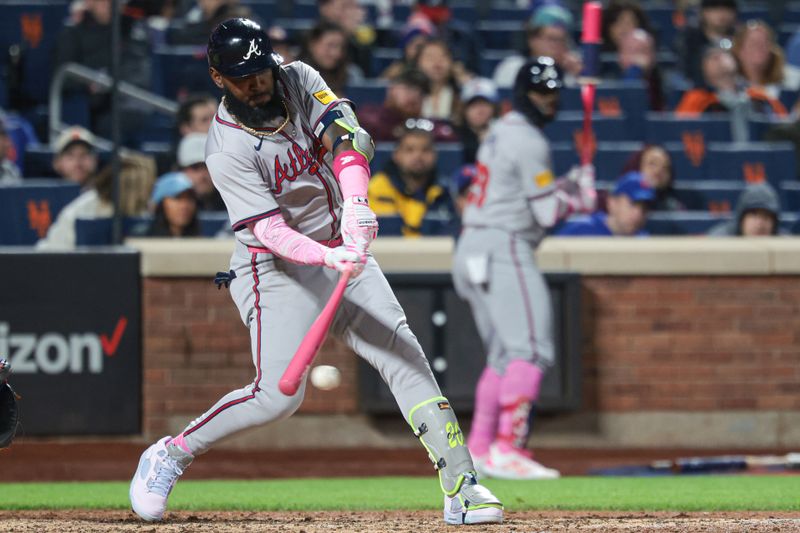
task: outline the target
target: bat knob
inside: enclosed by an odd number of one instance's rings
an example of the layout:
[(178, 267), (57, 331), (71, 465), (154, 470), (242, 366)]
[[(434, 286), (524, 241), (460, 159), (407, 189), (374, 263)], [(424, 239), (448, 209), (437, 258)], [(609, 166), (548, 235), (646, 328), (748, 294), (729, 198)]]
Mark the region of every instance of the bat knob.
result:
[(288, 379), (282, 379), (279, 383), (279, 391), (286, 396), (291, 396), (295, 395), (299, 387), (299, 382), (294, 382)]

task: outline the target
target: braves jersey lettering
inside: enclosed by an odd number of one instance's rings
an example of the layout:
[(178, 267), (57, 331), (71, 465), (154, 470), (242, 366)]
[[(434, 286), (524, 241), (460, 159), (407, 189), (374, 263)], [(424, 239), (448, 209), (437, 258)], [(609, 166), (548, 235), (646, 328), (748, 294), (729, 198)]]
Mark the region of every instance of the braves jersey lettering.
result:
[(282, 162), (279, 156), (275, 156), (274, 172), (275, 178), (275, 186), (273, 190), (275, 194), (282, 194), (284, 181), (294, 182), (300, 176), (307, 171), (312, 174), (317, 174), (319, 171), (319, 165), (314, 159), (309, 150), (305, 150), (295, 144), (291, 148), (286, 150), (286, 157), (290, 160), (288, 164)]

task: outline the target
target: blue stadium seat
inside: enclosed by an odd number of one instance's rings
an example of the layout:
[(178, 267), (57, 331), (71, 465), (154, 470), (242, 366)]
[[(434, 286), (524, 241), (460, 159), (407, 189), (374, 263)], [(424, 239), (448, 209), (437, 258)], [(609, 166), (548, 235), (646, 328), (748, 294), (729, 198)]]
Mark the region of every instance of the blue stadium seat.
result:
[(29, 176), (46, 177), (55, 177), (57, 176), (52, 166), (53, 154), (51, 149), (48, 145), (42, 144), (28, 146), (23, 157), (24, 161), (25, 174)]
[(645, 11), (652, 24), (658, 46), (662, 48), (672, 48), (678, 31), (673, 21), (673, 17), (675, 12), (675, 7), (666, 4), (655, 6), (645, 6)]
[(302, 42), (304, 36), (317, 22), (316, 18), (284, 18), (280, 19), (267, 19), (275, 21), (271, 25), (281, 26), (287, 33), (290, 39), (292, 39), (296, 42)]
[(579, 162), (578, 156), (573, 143), (561, 142), (556, 143), (551, 143), (552, 159), (553, 171), (556, 176), (561, 176), (568, 172), (571, 167)]
[(373, 74), (379, 75), (394, 62), (401, 59), (402, 55), (402, 50), (399, 48), (382, 48), (378, 47), (373, 49), (371, 54), (370, 67)]
[(800, 183), (795, 180), (790, 181), (782, 181), (780, 185), (780, 189), (782, 200), (782, 206), (783, 210), (791, 212), (800, 213)]
[[(556, 119), (544, 128), (545, 134), (551, 142), (575, 142), (576, 137), (581, 136), (583, 129), (583, 113), (576, 111), (565, 111), (559, 113)], [(592, 122), (592, 127), (597, 141), (635, 141), (640, 139), (633, 138), (625, 126), (626, 122), (625, 116), (615, 117), (605, 117), (595, 113)]]
[(782, 19), (782, 23), (796, 24), (800, 24), (800, 2), (796, 1), (789, 1), (785, 7)]
[(702, 151), (693, 150), (691, 144), (688, 148), (683, 142), (667, 142), (662, 144), (669, 154), (672, 162), (674, 176), (676, 181), (704, 180), (707, 179), (706, 171), (707, 165), (707, 159), (706, 154), (707, 148), (703, 147)]
[(403, 222), (401, 216), (382, 216), (378, 217), (379, 225), (379, 232), (381, 236), (402, 236), (402, 232)]
[(201, 235), (205, 237), (215, 237), (222, 229), (227, 228), (230, 222), (227, 212), (223, 211), (215, 211), (213, 212), (201, 212), (198, 214), (198, 218), (200, 225)]
[[(291, 17), (297, 19), (319, 19), (319, 9), (316, 1), (300, 0), (294, 0), (293, 2), (289, 2), (292, 6), (292, 10)], [(266, 20), (274, 19), (275, 15), (274, 15)]]
[(745, 184), (727, 181), (691, 181), (689, 182), (675, 182), (673, 188), (675, 195), (688, 210), (704, 210), (715, 213), (723, 213), (735, 210), (739, 196), (744, 189)]
[[(109, 217), (104, 218), (86, 219), (76, 219), (75, 224), (76, 246), (105, 246), (113, 244), (113, 218)], [(122, 220), (122, 229), (123, 237), (127, 237), (133, 235), (144, 235), (152, 221), (152, 217), (148, 215), (137, 217), (127, 217)]]
[(156, 49), (152, 57), (152, 91), (171, 99), (176, 99), (189, 93), (202, 92), (216, 94), (218, 90), (209, 76), (206, 55), (206, 50), (204, 46), (163, 46)]
[(478, 21), (477, 26), (477, 30), (481, 41), (486, 48), (499, 49), (521, 49), (524, 39), (523, 22)]
[(623, 142), (611, 143), (599, 142), (594, 161), (596, 169), (596, 176), (598, 180), (606, 180), (613, 181), (617, 179), (622, 173), (623, 168), (632, 155), (643, 147), (643, 143), (633, 142)]
[(678, 117), (671, 113), (661, 113), (651, 112), (646, 114), (646, 124), (645, 139), (649, 142), (657, 143), (674, 142), (683, 142), (687, 134), (693, 137), (699, 136), (705, 144), (712, 142), (732, 142), (730, 122), (726, 115), (692, 118)]
[(46, 235), (47, 230), (63, 207), (80, 194), (80, 187), (76, 184), (66, 183), (61, 180), (41, 179), (43, 180), (29, 180), (23, 185), (0, 186), (0, 245), (32, 245)]
[(385, 100), (387, 84), (384, 80), (370, 80), (362, 83), (349, 85), (345, 90), (345, 96), (354, 102), (358, 105), (370, 103), (381, 103)]
[(645, 229), (653, 235), (700, 235), (704, 234), (713, 226), (720, 222), (726, 221), (730, 219), (731, 215), (727, 214), (711, 213), (707, 211), (684, 211), (682, 212), (653, 212), (649, 214)]
[(37, 102), (47, 102), (52, 66), (53, 48), (67, 16), (69, 1), (37, 1), (5, 0), (0, 3), (0, 49), (4, 51), (0, 56), (0, 69), (6, 68), (9, 47), (16, 44), (21, 46), (23, 71), (23, 80), (22, 93)]
[(516, 24), (519, 29), (527, 21), (531, 14), (530, 8), (525, 7), (523, 8), (507, 6), (492, 6), (488, 13), (488, 21), (507, 22)]
[(486, 49), (480, 52), (480, 59), (479, 72), (481, 76), (492, 78), (495, 70), (502, 61), (508, 57), (516, 55), (517, 52), (509, 49), (505, 50)]
[(781, 181), (792, 179), (796, 177), (796, 158), (793, 145), (786, 143), (749, 143), (745, 144), (727, 143), (710, 143), (708, 151), (707, 178), (717, 180), (730, 180), (745, 183), (757, 182), (766, 180), (778, 190)]
[[(641, 140), (644, 136), (644, 118), (649, 109), (649, 97), (643, 82), (629, 81), (605, 81), (596, 88), (595, 106), (594, 110), (602, 116), (609, 117), (626, 117), (626, 129), (628, 140)], [(563, 111), (582, 111), (583, 107), (580, 88), (569, 88), (562, 90), (560, 106)], [(598, 137), (598, 143), (602, 140), (612, 140)]]

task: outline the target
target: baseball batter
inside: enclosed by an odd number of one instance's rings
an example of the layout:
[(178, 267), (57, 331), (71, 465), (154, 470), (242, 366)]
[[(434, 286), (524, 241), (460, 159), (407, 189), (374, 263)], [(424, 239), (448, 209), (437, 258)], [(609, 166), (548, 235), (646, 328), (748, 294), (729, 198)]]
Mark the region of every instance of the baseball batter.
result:
[(299, 61), (284, 66), (259, 25), (247, 19), (231, 19), (220, 24), (211, 34), (208, 46), (209, 75), (224, 94), (208, 136), (205, 159), (214, 183), (224, 199), (237, 240), (231, 262), (231, 294), (250, 333), (255, 376), (253, 382), (226, 395), (175, 437), (164, 437), (144, 451), (129, 489), (133, 510), (145, 520), (161, 520), (173, 485), (194, 458), (224, 438), (252, 427), (289, 417), (302, 404), (305, 382), (292, 398), (279, 393), (278, 382), (299, 344), (331, 294), (341, 271), (348, 267), (355, 271), (330, 331), (378, 370), (394, 395), (401, 410), (437, 468), (445, 501), (444, 518), (448, 524), (501, 523), (504, 507), (478, 480), (454, 412), (436, 384), (425, 356), (383, 274), (367, 249), (377, 232), (377, 221), (367, 202), (368, 164), (375, 148), (368, 133), (359, 126), (350, 101), (336, 97), (316, 71)]
[(554, 358), (551, 303), (544, 279), (535, 262), (533, 252), (545, 235), (546, 230), (573, 212), (593, 210), (595, 202), (594, 170), (591, 165), (573, 169), (567, 178), (555, 179), (551, 170), (550, 148), (541, 128), (555, 117), (562, 80), (560, 72), (550, 57), (540, 57), (525, 64), (516, 77), (513, 95), (513, 109), (492, 126), (477, 155), (477, 174), (470, 186), (463, 218), (464, 231), (457, 245), (453, 273), (456, 290), (470, 305), (487, 354), (487, 364), (477, 384), (474, 416), (468, 444), (479, 472), (489, 476), (508, 479), (558, 478), (559, 473), (536, 462), (525, 449), (529, 433), (529, 416), (538, 398), (541, 380)]

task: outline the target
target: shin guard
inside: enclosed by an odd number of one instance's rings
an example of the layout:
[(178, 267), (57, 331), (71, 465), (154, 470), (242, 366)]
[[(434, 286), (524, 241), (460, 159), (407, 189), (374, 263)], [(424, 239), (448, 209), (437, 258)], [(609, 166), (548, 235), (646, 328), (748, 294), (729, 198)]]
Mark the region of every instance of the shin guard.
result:
[(464, 437), (454, 413), (447, 399), (443, 397), (436, 397), (419, 404), (410, 410), (409, 422), (417, 436), (427, 451), (439, 475), (441, 488), (446, 495), (453, 496), (459, 491), (464, 481), (464, 473), (474, 472), (473, 462), (468, 450), (464, 443)]

